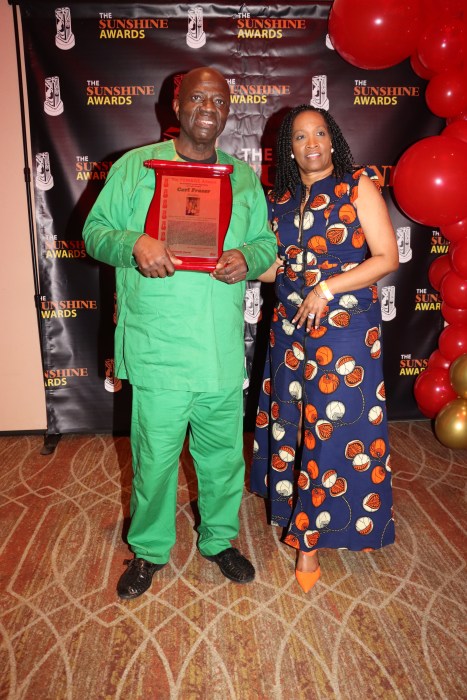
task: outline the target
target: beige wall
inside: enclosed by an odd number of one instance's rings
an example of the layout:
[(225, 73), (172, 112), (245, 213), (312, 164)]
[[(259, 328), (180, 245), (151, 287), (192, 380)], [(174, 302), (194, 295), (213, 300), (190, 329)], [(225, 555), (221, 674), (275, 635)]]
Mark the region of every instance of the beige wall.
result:
[(0, 268), (0, 431), (46, 430), (45, 402), (38, 331), (34, 301), (34, 292), (25, 185), (23, 172), (24, 162), (22, 140), (18, 83), (12, 9), (6, 0), (0, 0), (0, 25), (1, 29), (0, 62), (2, 77), (2, 113), (0, 119), (0, 157), (1, 171), (0, 201), (2, 222)]

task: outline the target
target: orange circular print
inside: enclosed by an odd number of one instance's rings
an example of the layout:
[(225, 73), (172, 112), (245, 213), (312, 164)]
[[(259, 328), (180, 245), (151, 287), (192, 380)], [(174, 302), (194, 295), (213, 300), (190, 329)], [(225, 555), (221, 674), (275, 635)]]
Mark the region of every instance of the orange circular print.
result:
[(309, 524), (309, 518), (307, 514), (305, 512), (301, 511), (296, 515), (295, 519), (295, 523), (298, 529), (301, 530), (305, 530), (308, 528)]
[(320, 346), (316, 351), (316, 360), (319, 365), (327, 365), (332, 361), (333, 357), (333, 353), (331, 348), (327, 346)]
[(318, 384), (320, 391), (326, 394), (334, 393), (338, 387), (340, 383), (339, 377), (335, 374), (331, 372), (323, 374), (319, 380)]
[(354, 222), (357, 216), (355, 208), (352, 204), (343, 204), (339, 209), (339, 218), (342, 222), (346, 224), (350, 224)]
[(318, 254), (323, 254), (327, 252), (327, 248), (326, 239), (322, 236), (314, 236), (308, 240), (308, 248), (309, 248)]

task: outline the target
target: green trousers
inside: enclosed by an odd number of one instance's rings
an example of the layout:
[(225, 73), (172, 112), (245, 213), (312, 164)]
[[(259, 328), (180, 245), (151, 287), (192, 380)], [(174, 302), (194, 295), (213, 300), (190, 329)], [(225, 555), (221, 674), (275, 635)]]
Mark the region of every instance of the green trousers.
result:
[(201, 521), (198, 531), (199, 536), (198, 547), (203, 555), (214, 555), (231, 545), (230, 540), (237, 537), (239, 529), (238, 513), (242, 496), (245, 467), (243, 455), (243, 415), (242, 386), (218, 393), (153, 390), (133, 386), (131, 437), (133, 468), (133, 478), (130, 508), (131, 518), (128, 540), (134, 555), (155, 563), (167, 563), (176, 538), (176, 505), (179, 459), (188, 427), (189, 433), (189, 448), (193, 459), (198, 481), (198, 507)]

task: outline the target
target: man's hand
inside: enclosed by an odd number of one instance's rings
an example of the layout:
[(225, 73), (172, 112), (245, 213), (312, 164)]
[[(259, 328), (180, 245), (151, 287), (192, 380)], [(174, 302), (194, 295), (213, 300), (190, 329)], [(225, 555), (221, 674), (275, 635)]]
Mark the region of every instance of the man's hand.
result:
[(138, 265), (139, 270), (143, 276), (153, 278), (171, 276), (175, 273), (175, 265), (182, 265), (183, 261), (174, 256), (168, 247), (162, 242), (144, 234), (136, 242), (133, 249), (133, 254)]
[(211, 274), (212, 277), (227, 284), (233, 284), (243, 280), (245, 280), (248, 269), (246, 261), (240, 250), (236, 249), (230, 249), (232, 250), (225, 251), (219, 259), (215, 269)]

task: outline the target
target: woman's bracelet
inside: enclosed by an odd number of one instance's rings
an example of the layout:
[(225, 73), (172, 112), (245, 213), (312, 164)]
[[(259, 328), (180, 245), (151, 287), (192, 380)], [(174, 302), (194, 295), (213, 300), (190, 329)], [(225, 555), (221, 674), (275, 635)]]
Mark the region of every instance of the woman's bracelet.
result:
[[(328, 301), (332, 301), (334, 298), (334, 296), (329, 289), (327, 284), (325, 281), (321, 281), (313, 290), (316, 296), (320, 298), (325, 299)], [(318, 288), (322, 291), (322, 295), (318, 293)]]

